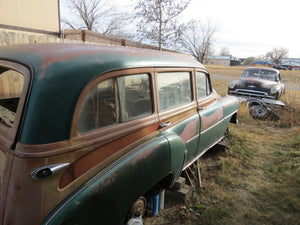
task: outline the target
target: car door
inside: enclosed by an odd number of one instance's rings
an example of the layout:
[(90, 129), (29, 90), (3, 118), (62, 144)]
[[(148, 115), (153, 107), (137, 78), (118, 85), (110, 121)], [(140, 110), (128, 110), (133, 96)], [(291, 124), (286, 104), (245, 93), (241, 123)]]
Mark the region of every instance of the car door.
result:
[[(199, 117), (197, 110), (197, 103), (194, 97), (193, 88), (192, 69), (180, 70), (165, 70), (161, 69), (157, 71), (156, 76), (158, 103), (159, 119), (161, 132), (169, 137), (173, 135), (172, 141), (169, 140), (171, 151), (181, 145), (180, 150), (176, 150), (175, 156), (176, 155), (184, 152), (185, 156), (185, 166), (192, 161), (196, 152), (198, 144), (200, 124)], [(178, 160), (183, 163), (184, 159), (178, 156)]]
[(216, 143), (217, 143), (224, 133), (220, 126), (223, 125), (219, 123), (223, 118), (223, 107), (222, 103), (217, 100), (218, 98), (217, 94), (211, 87), (210, 79), (208, 74), (202, 71), (196, 71), (196, 77), (197, 97), (198, 111), (200, 118), (201, 123), (200, 128), (200, 135), (198, 149), (196, 155), (198, 157), (202, 155), (205, 151), (211, 147)]

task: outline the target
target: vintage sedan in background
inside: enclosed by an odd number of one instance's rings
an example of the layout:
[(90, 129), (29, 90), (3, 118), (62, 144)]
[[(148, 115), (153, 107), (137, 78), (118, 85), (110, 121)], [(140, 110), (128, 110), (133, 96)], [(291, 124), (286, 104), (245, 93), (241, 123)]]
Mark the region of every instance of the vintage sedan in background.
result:
[(245, 70), (239, 80), (232, 81), (229, 85), (228, 90), (228, 94), (248, 98), (265, 98), (274, 99), (278, 100), (284, 92), (284, 84), (282, 83), (279, 71), (275, 69), (264, 67), (250, 67)]
[(124, 224), (132, 217), (144, 213), (147, 199), (162, 189), (170, 187), (187, 167), (223, 138), (230, 122), (236, 123), (238, 103), (236, 98), (231, 96), (221, 97), (212, 89), (209, 74), (201, 64), (184, 55), (130, 48), (67, 44), (35, 44), (29, 45), (9, 46), (0, 48), (0, 224), (25, 225), (50, 224), (54, 225), (81, 224)]

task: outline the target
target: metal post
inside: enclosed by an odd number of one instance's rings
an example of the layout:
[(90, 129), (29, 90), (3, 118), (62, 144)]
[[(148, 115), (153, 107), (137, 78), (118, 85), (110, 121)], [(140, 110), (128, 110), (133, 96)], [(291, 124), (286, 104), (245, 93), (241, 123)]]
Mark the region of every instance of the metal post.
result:
[(199, 162), (199, 157), (197, 160), (197, 168), (198, 174), (199, 184), (200, 188), (203, 188), (201, 180), (201, 176)]
[(188, 173), (187, 169), (185, 170), (184, 170), (190, 183), (192, 187), (192, 188), (196, 188), (195, 187)]
[(159, 197), (159, 210), (163, 210), (164, 208), (165, 193), (165, 190), (164, 189), (160, 192)]

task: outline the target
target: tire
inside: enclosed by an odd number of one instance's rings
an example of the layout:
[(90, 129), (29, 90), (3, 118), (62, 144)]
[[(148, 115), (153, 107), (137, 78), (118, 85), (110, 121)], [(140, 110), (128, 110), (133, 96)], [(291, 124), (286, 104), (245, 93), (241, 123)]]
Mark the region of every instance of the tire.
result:
[(251, 106), (249, 110), (251, 116), (255, 119), (265, 119), (269, 116), (269, 112), (268, 109), (263, 106), (259, 105), (253, 105), (255, 106)]
[(129, 211), (128, 216), (128, 221), (130, 218), (134, 218), (142, 216), (142, 218), (146, 210), (147, 204), (147, 203), (146, 199), (142, 196), (138, 198), (134, 203)]

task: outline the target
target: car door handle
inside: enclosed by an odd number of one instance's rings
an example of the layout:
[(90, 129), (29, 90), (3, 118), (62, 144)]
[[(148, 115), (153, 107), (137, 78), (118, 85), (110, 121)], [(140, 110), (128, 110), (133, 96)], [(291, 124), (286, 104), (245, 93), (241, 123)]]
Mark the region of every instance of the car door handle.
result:
[(41, 180), (45, 178), (50, 177), (56, 174), (70, 165), (70, 163), (59, 163), (61, 164), (56, 164), (48, 165), (41, 167), (38, 168), (32, 171), (30, 175), (32, 179), (37, 180)]
[(159, 125), (161, 129), (162, 128), (167, 127), (172, 124), (170, 123), (172, 122), (168, 122), (166, 123), (162, 123)]
[(198, 107), (198, 110), (203, 110), (207, 107)]

